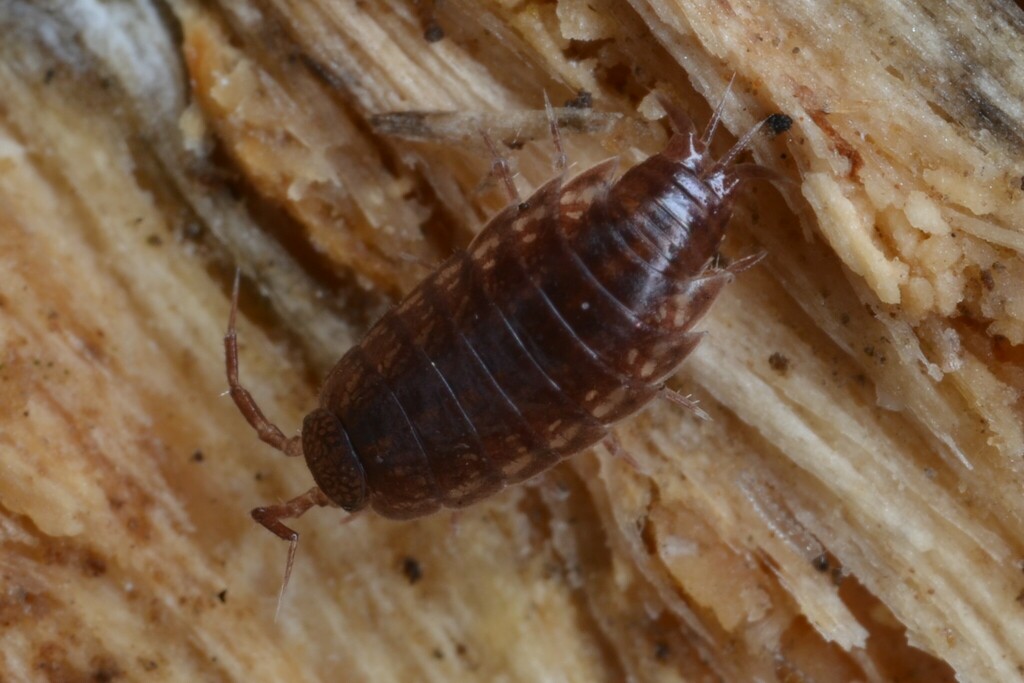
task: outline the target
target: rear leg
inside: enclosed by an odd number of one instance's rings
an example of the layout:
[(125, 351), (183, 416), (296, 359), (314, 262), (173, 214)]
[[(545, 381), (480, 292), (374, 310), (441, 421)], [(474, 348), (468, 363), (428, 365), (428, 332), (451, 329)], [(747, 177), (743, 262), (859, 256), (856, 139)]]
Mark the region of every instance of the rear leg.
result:
[[(236, 270), (233, 287), (231, 308), (227, 330), (224, 340), (226, 369), (230, 395), (243, 416), (256, 432), (261, 440), (290, 457), (303, 455), (301, 437), (285, 437), (279, 428), (267, 419), (252, 396), (241, 384), (239, 380), (236, 323), (240, 278), (240, 271)], [(313, 506), (332, 506), (336, 505), (316, 486), (305, 493), (282, 504), (255, 508), (251, 513), (254, 520), (280, 538), (289, 542), (289, 547), (285, 573), (279, 596), (275, 620), (279, 611), (294, 563), (299, 534), (280, 520), (298, 518)]]
[(224, 340), (226, 371), (230, 395), (243, 416), (254, 429), (261, 440), (290, 457), (302, 456), (301, 436), (285, 437), (281, 430), (266, 418), (253, 397), (239, 382), (238, 345), (237, 347), (236, 321), (240, 279), (240, 270), (236, 270), (233, 287), (232, 301), (227, 330)]
[(286, 502), (277, 505), (257, 507), (250, 512), (253, 519), (280, 538), (289, 542), (289, 547), (284, 576), (280, 590), (275, 615), (275, 622), (280, 610), (293, 567), (299, 538), (299, 533), (284, 524), (281, 520), (298, 518), (311, 508), (317, 506), (321, 507), (336, 506), (318, 487), (313, 487), (306, 492)]

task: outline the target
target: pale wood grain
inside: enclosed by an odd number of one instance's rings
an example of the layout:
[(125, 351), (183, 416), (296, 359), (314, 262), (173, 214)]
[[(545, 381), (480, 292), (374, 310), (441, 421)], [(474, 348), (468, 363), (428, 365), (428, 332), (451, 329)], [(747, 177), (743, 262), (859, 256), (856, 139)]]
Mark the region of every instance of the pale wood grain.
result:
[[(638, 680), (1017, 680), (1024, 665), (1024, 510), (1021, 493), (1024, 286), (1024, 12), (1000, 0), (925, 2), (563, 0), (557, 3), (447, 0), (436, 17), (447, 36), (435, 44), (423, 40), (425, 7), (409, 2), (300, 1), (40, 3), (11, 0), (0, 4), (0, 674), (4, 680)], [(769, 259), (731, 287), (704, 323), (710, 335), (671, 384), (702, 399), (709, 423), (659, 402), (618, 431), (639, 469), (598, 447), (532, 483), (462, 513), (403, 523), (318, 511), (302, 519), (299, 561), (280, 619), (272, 621), (285, 548), (247, 518), (249, 508), (295, 495), (311, 485), (308, 471), (260, 444), (226, 397), (221, 344), (233, 267), (245, 273), (240, 327), (242, 376), (268, 414), (290, 434), (314, 404), (318, 379), (382, 310), (415, 284), (432, 262), (467, 242), (505, 199), (486, 179), (491, 159), (472, 139), (401, 140), (374, 133), (372, 115), (390, 111), (528, 112), (590, 92), (595, 110), (619, 115), (609, 133), (565, 136), (573, 172), (616, 154), (624, 167), (658, 150), (667, 137), (650, 92), (667, 92), (703, 124), (735, 75), (718, 147), (775, 110), (795, 119), (789, 133), (755, 140), (753, 157), (793, 180), (785, 187), (752, 186), (738, 204), (727, 252), (734, 256), (766, 249)], [(541, 138), (510, 154), (524, 194), (553, 175), (551, 143)]]

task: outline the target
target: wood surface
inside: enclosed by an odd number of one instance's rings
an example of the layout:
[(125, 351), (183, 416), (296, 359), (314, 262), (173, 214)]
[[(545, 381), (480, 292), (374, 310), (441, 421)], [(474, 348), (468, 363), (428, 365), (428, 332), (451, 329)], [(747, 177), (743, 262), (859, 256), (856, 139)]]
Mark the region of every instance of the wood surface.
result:
[[(1005, 0), (780, 0), (484, 0), (426, 0), (0, 1), (0, 681), (1009, 681), (1024, 678), (1024, 402), (1024, 10)], [(261, 444), (225, 395), (222, 344), (233, 269), (242, 268), (241, 373), (266, 412), (289, 434), (298, 428), (329, 366), (442, 257), (464, 246), (506, 199), (488, 175), (491, 158), (465, 120), (510, 143), (517, 132), (537, 139), (506, 149), (524, 195), (556, 173), (541, 118), (545, 93), (555, 105), (593, 100), (564, 140), (574, 173), (612, 155), (625, 167), (660, 149), (668, 134), (652, 92), (666, 93), (703, 125), (733, 79), (716, 150), (774, 111), (793, 117), (791, 131), (757, 137), (750, 154), (792, 182), (752, 185), (738, 202), (725, 252), (733, 258), (764, 249), (769, 257), (728, 289), (703, 324), (710, 334), (670, 384), (699, 398), (710, 422), (659, 401), (617, 429), (636, 466), (600, 447), (470, 510), (402, 523), (317, 509), (296, 523), (303, 536), (292, 582), (277, 622), (273, 621), (286, 546), (250, 520), (250, 508), (296, 495), (311, 486), (306, 468)], [(403, 137), (384, 132), (381, 113), (450, 112), (422, 119)], [(438, 42), (424, 39), (432, 20), (445, 32)]]

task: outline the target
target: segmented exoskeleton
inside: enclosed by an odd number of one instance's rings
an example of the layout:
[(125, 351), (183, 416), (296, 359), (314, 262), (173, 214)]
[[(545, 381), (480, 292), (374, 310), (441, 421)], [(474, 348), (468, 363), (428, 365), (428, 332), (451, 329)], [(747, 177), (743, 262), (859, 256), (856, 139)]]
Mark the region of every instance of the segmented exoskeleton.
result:
[(230, 394), (263, 440), (290, 455), (304, 455), (317, 487), (285, 504), (254, 509), (253, 517), (276, 534), (295, 543), (297, 534), (281, 522), (316, 505), (336, 505), (353, 512), (368, 505), (385, 517), (403, 519), (426, 515), (442, 507), (460, 508), (533, 476), (606, 436), (608, 426), (638, 410), (662, 389), (662, 384), (702, 338), (691, 329), (731, 278), (761, 257), (748, 257), (723, 270), (711, 265), (722, 242), (736, 188), (744, 179), (767, 176), (766, 168), (730, 163), (757, 130), (752, 130), (722, 160), (711, 160), (706, 149), (719, 115), (700, 138), (687, 117), (665, 102), (677, 131), (666, 148), (613, 181), (615, 160), (603, 162), (567, 182), (557, 176), (524, 201), (514, 203), (494, 217), (466, 250), (451, 257), (375, 325), (332, 369), (323, 386), (319, 406), (305, 418), (300, 436), (287, 439), (263, 415), (238, 381), (233, 309), (226, 342)]

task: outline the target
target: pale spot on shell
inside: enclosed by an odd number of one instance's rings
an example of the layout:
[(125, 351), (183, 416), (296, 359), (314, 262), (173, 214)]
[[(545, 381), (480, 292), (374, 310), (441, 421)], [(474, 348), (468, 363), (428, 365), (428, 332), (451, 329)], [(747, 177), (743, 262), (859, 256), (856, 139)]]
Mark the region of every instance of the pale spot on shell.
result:
[(644, 378), (650, 377), (653, 372), (654, 372), (656, 365), (654, 361), (647, 361), (642, 367), (640, 371), (640, 376)]
[(570, 443), (578, 434), (580, 430), (580, 425), (576, 424), (569, 427), (556, 434), (549, 442), (549, 447), (556, 450), (564, 447)]
[(491, 236), (473, 248), (472, 255), (478, 259), (490, 253), (497, 245), (499, 241), (498, 236)]
[(610, 404), (614, 407), (617, 407), (623, 402), (627, 395), (628, 389), (625, 385), (621, 385), (611, 392), (609, 394), (606, 399), (606, 403)]
[(671, 352), (671, 351), (675, 345), (666, 340), (667, 341), (660, 341), (653, 345), (651, 349), (652, 356), (656, 358), (662, 357)]
[(507, 478), (513, 478), (533, 463), (532, 455), (524, 448), (519, 449), (518, 456), (505, 463), (501, 470), (503, 475)]
[(526, 245), (535, 241), (537, 237), (535, 233), (532, 233), (525, 235), (522, 240)]
[(598, 390), (590, 390), (585, 396), (585, 400), (589, 402), (596, 398), (598, 394)]
[(638, 349), (633, 348), (628, 351), (627, 357), (627, 362), (632, 365), (636, 360), (639, 354)]
[(438, 280), (446, 280), (454, 278), (458, 272), (460, 268), (459, 264), (453, 264), (441, 270), (438, 275)]
[(577, 189), (573, 190), (567, 190), (563, 191), (560, 197), (560, 204), (563, 206), (574, 204), (579, 202), (583, 193), (582, 189)]
[(606, 190), (607, 186), (605, 183), (595, 183), (591, 180), (589, 183), (563, 192), (559, 201), (563, 206), (576, 203), (587, 205), (593, 202), (594, 199)]

